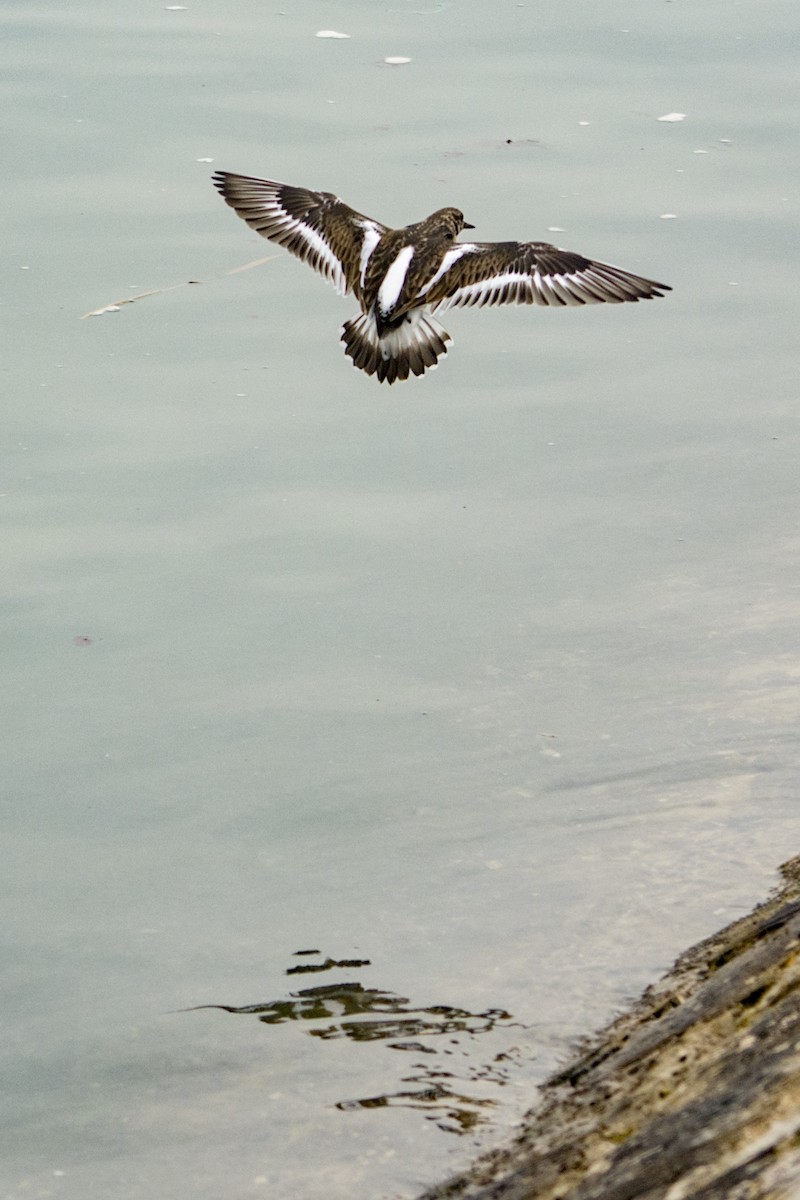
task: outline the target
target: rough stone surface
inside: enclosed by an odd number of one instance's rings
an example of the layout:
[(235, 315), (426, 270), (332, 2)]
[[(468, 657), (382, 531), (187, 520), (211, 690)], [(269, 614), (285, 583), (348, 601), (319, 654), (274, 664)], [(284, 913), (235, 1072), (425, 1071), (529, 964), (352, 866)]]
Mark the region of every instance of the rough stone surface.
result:
[(800, 1200), (800, 860), (799, 856), (782, 866), (783, 885), (768, 902), (683, 954), (662, 981), (647, 990), (632, 1009), (592, 1040), (574, 1062), (542, 1085), (540, 1103), (528, 1116), (511, 1146), (489, 1153), (467, 1172), (426, 1193), (420, 1200), (781, 1200)]

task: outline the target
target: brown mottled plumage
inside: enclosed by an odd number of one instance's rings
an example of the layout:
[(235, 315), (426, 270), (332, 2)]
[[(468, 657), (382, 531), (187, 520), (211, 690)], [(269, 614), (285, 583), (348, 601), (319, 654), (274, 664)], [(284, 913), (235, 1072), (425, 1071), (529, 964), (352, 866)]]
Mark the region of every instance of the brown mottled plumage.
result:
[(212, 180), (228, 204), (255, 230), (308, 263), (345, 294), (352, 291), (362, 312), (344, 325), (342, 341), (355, 366), (391, 384), (434, 368), (452, 340), (432, 312), (458, 306), (512, 303), (566, 306), (633, 301), (663, 296), (670, 286), (541, 242), (457, 243), (460, 231), (473, 228), (456, 207), (441, 208), (423, 221), (394, 230), (353, 210), (333, 194), (225, 172), (216, 172)]

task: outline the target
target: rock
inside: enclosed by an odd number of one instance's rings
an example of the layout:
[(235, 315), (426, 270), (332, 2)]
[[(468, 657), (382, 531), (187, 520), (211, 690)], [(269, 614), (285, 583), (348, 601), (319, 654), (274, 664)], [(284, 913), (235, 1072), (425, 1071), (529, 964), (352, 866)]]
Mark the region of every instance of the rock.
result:
[(420, 1200), (772, 1200), (800, 1197), (800, 860), (798, 856), (782, 866), (783, 884), (770, 901), (684, 953), (660, 982), (647, 990), (631, 1010), (595, 1037), (570, 1065), (541, 1085), (540, 1105), (528, 1114), (513, 1144), (484, 1156), (467, 1172), (426, 1193)]

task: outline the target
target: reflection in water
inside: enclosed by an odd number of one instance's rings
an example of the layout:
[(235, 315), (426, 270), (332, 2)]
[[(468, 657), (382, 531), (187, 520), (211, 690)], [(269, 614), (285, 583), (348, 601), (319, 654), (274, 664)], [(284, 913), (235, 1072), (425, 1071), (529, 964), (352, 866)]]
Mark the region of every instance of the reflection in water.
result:
[[(287, 969), (286, 975), (305, 973), (321, 972), (335, 967), (342, 968), (357, 968), (370, 965), (370, 960), (351, 959), (335, 960), (329, 957), (319, 964), (301, 964)], [(305, 954), (316, 953), (309, 951), (297, 952)]]
[[(254, 1015), (267, 1026), (293, 1021), (315, 1022), (306, 1032), (321, 1040), (346, 1039), (360, 1043), (383, 1040), (391, 1049), (416, 1055), (469, 1058), (459, 1040), (509, 1026), (511, 1015), (502, 1009), (490, 1009), (477, 1013), (448, 1005), (412, 1006), (409, 999), (377, 988), (367, 988), (358, 982), (343, 982), (303, 989), (278, 1000), (243, 1006), (206, 1004), (181, 1011), (213, 1008), (240, 1015)], [(518, 1052), (510, 1047), (487, 1064), (462, 1066), (460, 1075), (430, 1061), (414, 1063), (402, 1082), (419, 1086), (389, 1094), (341, 1101), (335, 1106), (342, 1111), (403, 1106), (418, 1109), (447, 1132), (465, 1133), (487, 1120), (482, 1111), (494, 1107), (495, 1099), (464, 1092), (464, 1084), (504, 1086)], [(326, 957), (320, 964), (290, 967), (285, 974), (328, 970), (336, 967), (354, 969), (370, 965), (368, 960), (336, 960)], [(447, 1036), (446, 1044), (430, 1044), (429, 1039)], [(297, 955), (310, 955), (318, 951), (297, 951)], [(457, 1091), (451, 1081), (460, 1081)]]
[[(399, 1091), (394, 1094), (341, 1102), (335, 1106), (342, 1111), (403, 1106), (421, 1110), (442, 1129), (448, 1132), (468, 1133), (485, 1120), (476, 1107), (492, 1107), (494, 1102), (487, 1099), (479, 1099), (454, 1092), (441, 1084), (434, 1084), (417, 1091)], [(422, 1077), (411, 1076), (407, 1082), (415, 1082)]]

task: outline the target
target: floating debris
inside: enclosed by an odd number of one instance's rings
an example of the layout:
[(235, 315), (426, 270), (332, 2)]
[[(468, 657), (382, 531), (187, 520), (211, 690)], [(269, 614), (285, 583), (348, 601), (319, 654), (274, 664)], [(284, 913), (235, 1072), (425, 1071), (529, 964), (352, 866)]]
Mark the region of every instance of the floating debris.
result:
[[(162, 294), (188, 286), (197, 285), (203, 281), (192, 279), (184, 282), (161, 288), (151, 289), (119, 300), (82, 314), (81, 319), (103, 315), (107, 313), (120, 311), (121, 307), (151, 296)], [(224, 272), (223, 275), (233, 275), (259, 266), (274, 259), (281, 257), (281, 255), (271, 255), (247, 263)]]
[(673, 213), (664, 213), (660, 215), (660, 219), (669, 220), (673, 219), (677, 219), (677, 214)]
[(346, 33), (332, 30), (322, 30), (317, 32), (315, 36), (318, 38), (329, 39), (348, 39), (352, 36)]
[[(128, 301), (124, 301), (117, 304), (110, 304), (87, 313), (83, 314), (82, 319), (87, 317), (103, 315), (109, 312), (116, 312), (120, 311), (121, 303), (127, 303), (140, 297), (135, 297)], [(150, 295), (154, 293), (146, 293)]]
[(683, 121), (686, 117), (686, 113), (675, 112), (671, 112), (657, 118), (658, 121), (671, 123)]

